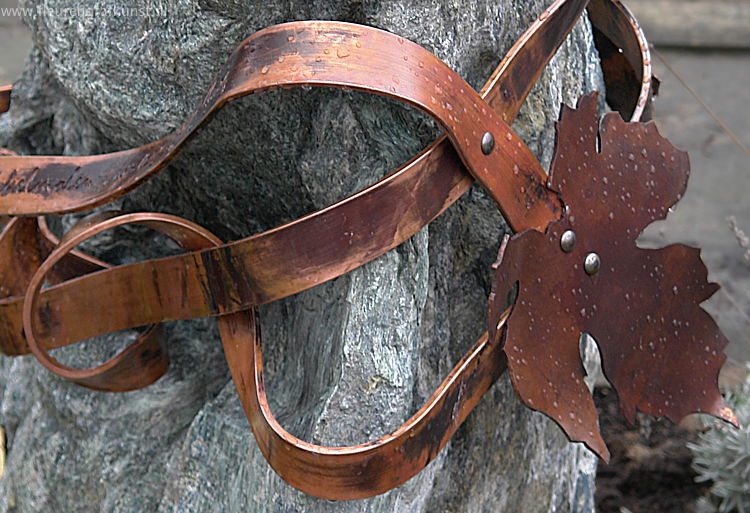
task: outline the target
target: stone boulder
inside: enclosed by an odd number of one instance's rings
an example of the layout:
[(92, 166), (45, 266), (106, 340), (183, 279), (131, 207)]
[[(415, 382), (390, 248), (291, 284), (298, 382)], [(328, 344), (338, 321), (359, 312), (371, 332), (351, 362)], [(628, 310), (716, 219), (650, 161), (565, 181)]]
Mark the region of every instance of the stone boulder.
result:
[[(31, 357), (0, 358), (0, 421), (8, 435), (7, 467), (0, 484), (0, 512), (440, 512), (593, 512), (595, 460), (583, 447), (568, 442), (552, 421), (519, 405), (505, 376), (492, 388), (446, 448), (418, 477), (384, 495), (362, 501), (334, 502), (309, 497), (288, 486), (267, 466), (254, 441), (226, 365), (213, 319), (167, 325), (172, 367), (160, 381), (144, 390), (122, 394), (94, 393), (52, 376)], [(0, 119), (0, 144), (25, 154), (88, 154), (123, 149), (150, 142), (175, 129), (191, 112), (232, 50), (251, 33), (275, 23), (307, 19), (337, 19), (380, 27), (417, 42), (445, 61), (475, 88), (480, 87), (515, 40), (546, 6), (546, 0), (467, 0), (405, 2), (344, 0), (243, 2), (211, 0), (136, 0), (125, 5), (115, 0), (27, 0), (23, 5), (35, 11), (26, 20), (35, 43), (14, 93), (12, 110)], [(267, 380), (272, 409), (285, 427), (300, 438), (320, 444), (339, 445), (364, 442), (395, 429), (419, 407), (483, 330), (491, 264), (507, 226), (484, 190), (476, 185), (442, 216), (397, 249), (337, 280), (261, 309)], [(245, 97), (226, 106), (167, 169), (119, 202), (124, 209), (177, 213), (207, 227), (228, 241), (279, 225), (358, 191), (409, 159), (440, 133), (431, 121), (414, 110), (383, 98), (352, 92), (296, 89)], [(555, 121), (561, 101), (573, 105), (581, 93), (603, 87), (588, 21), (581, 20), (532, 92), (514, 127), (546, 166), (550, 161)], [(120, 230), (97, 240), (87, 248), (114, 262), (163, 255), (174, 249), (144, 231)], [(56, 354), (68, 364), (81, 366), (102, 360), (133, 334), (119, 333), (63, 349)]]

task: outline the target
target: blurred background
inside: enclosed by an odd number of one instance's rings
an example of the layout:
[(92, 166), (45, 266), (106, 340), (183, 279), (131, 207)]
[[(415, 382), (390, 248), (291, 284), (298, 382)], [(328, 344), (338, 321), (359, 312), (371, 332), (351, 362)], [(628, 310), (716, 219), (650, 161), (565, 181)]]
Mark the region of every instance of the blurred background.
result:
[(731, 360), (723, 378), (733, 385), (746, 375), (746, 363), (750, 357), (750, 193), (750, 89), (747, 85), (750, 80), (750, 0), (632, 0), (627, 3), (641, 24), (650, 43), (655, 47), (652, 55), (655, 74), (663, 81), (655, 105), (655, 119), (661, 132), (677, 146), (689, 152), (691, 163), (691, 176), (686, 196), (677, 206), (667, 221), (654, 224), (643, 236), (653, 243), (683, 242), (700, 246), (712, 279), (723, 287), (705, 306), (715, 317), (731, 342), (727, 352)]
[(23, 25), (20, 18), (11, 12), (3, 12), (3, 10), (16, 8), (18, 5), (18, 0), (0, 0), (0, 41), (3, 51), (0, 55), (0, 84), (5, 84), (12, 83), (22, 70), (24, 60), (31, 46), (31, 39), (29, 33)]

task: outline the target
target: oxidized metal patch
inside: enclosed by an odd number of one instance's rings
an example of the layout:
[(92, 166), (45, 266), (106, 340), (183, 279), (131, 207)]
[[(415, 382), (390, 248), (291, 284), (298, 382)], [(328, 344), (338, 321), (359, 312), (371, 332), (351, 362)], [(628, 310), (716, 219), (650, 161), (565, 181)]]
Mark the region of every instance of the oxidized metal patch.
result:
[[(724, 403), (716, 385), (719, 371), (726, 358), (722, 351), (728, 343), (709, 314), (698, 305), (718, 290), (718, 285), (707, 282), (707, 271), (698, 249), (677, 243), (660, 249), (641, 249), (635, 240), (649, 223), (666, 217), (669, 209), (682, 197), (689, 173), (688, 157), (658, 133), (653, 123), (625, 123), (617, 113), (606, 114), (599, 125), (596, 113), (596, 95), (586, 95), (575, 110), (564, 106), (557, 128), (556, 150), (548, 185), (559, 192), (566, 207), (564, 219), (551, 223), (545, 233), (529, 230), (504, 240), (496, 267), (489, 312), (490, 333), (496, 332), (501, 310), (513, 303), (504, 349), (513, 386), (524, 404), (549, 416), (559, 424), (571, 440), (582, 441), (606, 461), (610, 455), (597, 427), (597, 416), (591, 394), (583, 379), (585, 374), (579, 352), (579, 338), (583, 332), (595, 338), (601, 354), (603, 371), (617, 392), (624, 416), (633, 423), (636, 409), (677, 422), (690, 412), (710, 413), (736, 425), (735, 415)], [(571, 233), (575, 234), (573, 248), (570, 244)]]

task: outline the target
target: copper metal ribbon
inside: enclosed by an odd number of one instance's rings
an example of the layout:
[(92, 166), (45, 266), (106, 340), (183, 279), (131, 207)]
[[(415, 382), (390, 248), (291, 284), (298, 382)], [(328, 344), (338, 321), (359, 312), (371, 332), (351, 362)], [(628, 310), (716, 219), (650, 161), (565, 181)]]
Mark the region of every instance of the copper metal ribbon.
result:
[[(263, 384), (260, 337), (255, 307), (313, 287), (371, 261), (408, 239), (456, 201), (476, 179), (484, 186), (514, 230), (542, 229), (561, 215), (560, 201), (546, 186), (546, 173), (510, 126), (529, 91), (588, 3), (584, 0), (556, 0), (511, 49), (478, 95), (438, 58), (408, 40), (376, 29), (346, 23), (313, 21), (282, 24), (255, 33), (237, 48), (193, 115), (178, 130), (156, 142), (131, 150), (86, 157), (0, 157), (0, 216), (13, 216), (0, 235), (0, 293), (0, 348), (7, 355), (35, 354), (49, 370), (89, 388), (115, 391), (142, 388), (162, 376), (168, 361), (157, 326), (161, 321), (217, 316), (229, 366), (258, 445), (271, 466), (291, 485), (311, 495), (332, 499), (355, 499), (379, 494), (405, 482), (431, 461), (494, 382), (506, 370), (501, 337), (481, 337), (422, 408), (396, 431), (369, 443), (347, 447), (321, 447), (299, 440), (281, 428), (269, 409)], [(82, 211), (115, 200), (166, 166), (213, 112), (236, 97), (275, 88), (298, 86), (344, 87), (387, 96), (415, 106), (433, 117), (447, 132), (407, 164), (366, 189), (328, 207), (280, 227), (226, 245), (194, 223), (161, 214), (132, 214), (86, 219), (58, 242), (42, 222), (26, 216)], [(602, 57), (610, 102), (628, 119), (638, 120), (648, 112), (652, 81), (647, 43), (633, 18), (618, 0), (591, 0), (588, 10)], [(184, 255), (113, 267), (75, 251), (77, 245), (97, 233), (125, 223), (139, 223), (167, 233), (187, 251)], [(124, 352), (94, 369), (80, 370), (63, 366), (45, 351), (108, 332), (145, 325), (153, 327)], [(494, 134), (494, 150), (484, 155), (480, 142), (485, 131)], [(116, 298), (105, 315), (89, 315), (101, 308), (101, 298)], [(0, 91), (0, 108), (9, 106), (9, 91)], [(40, 291), (45, 279), (57, 284)]]

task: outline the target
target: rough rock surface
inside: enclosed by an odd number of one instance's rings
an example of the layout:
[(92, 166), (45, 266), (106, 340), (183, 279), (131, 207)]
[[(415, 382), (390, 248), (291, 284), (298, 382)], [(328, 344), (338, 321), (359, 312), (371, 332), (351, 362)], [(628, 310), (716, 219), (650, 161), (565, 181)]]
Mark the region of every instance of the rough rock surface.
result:
[[(494, 386), (447, 447), (424, 472), (400, 488), (368, 500), (335, 503), (306, 496), (286, 485), (266, 464), (254, 442), (229, 375), (213, 321), (199, 320), (169, 326), (172, 365), (166, 377), (145, 390), (123, 394), (94, 393), (54, 378), (31, 358), (0, 359), (1, 422), (9, 436), (7, 470), (0, 483), (0, 512), (333, 512), (593, 512), (594, 459), (579, 446), (568, 443), (553, 422), (520, 406), (505, 377)], [(152, 141), (177, 127), (200, 99), (209, 81), (235, 46), (253, 31), (278, 22), (305, 19), (338, 19), (377, 26), (416, 41), (435, 53), (478, 89), (514, 41), (545, 6), (546, 0), (409, 2), (348, 0), (247, 2), (207, 0), (137, 0), (126, 9), (116, 0), (56, 1), (29, 0), (26, 7), (47, 6), (28, 19), (35, 45), (14, 94), (12, 111), (0, 119), (0, 144), (25, 153), (87, 154), (126, 148)], [(399, 248), (345, 277), (262, 309), (268, 387), (274, 413), (290, 431), (307, 440), (325, 444), (359, 443), (390, 431), (415, 412), (482, 330), (489, 274), (505, 226), (496, 208), (477, 186), (444, 215)], [(124, 200), (125, 208), (176, 213), (206, 226), (229, 241), (280, 224), (357, 191), (407, 160), (438, 133), (432, 123), (412, 110), (372, 96), (328, 90), (291, 90), (244, 98), (225, 107), (173, 165)], [(572, 104), (581, 92), (602, 88), (588, 23), (580, 23), (529, 98), (515, 127), (546, 165), (551, 157), (553, 128), (560, 102)], [(123, 259), (161, 254), (161, 241), (131, 245), (141, 233), (123, 230), (92, 245), (106, 258)], [(80, 365), (100, 359), (130, 335), (122, 333), (61, 351), (65, 362)]]

